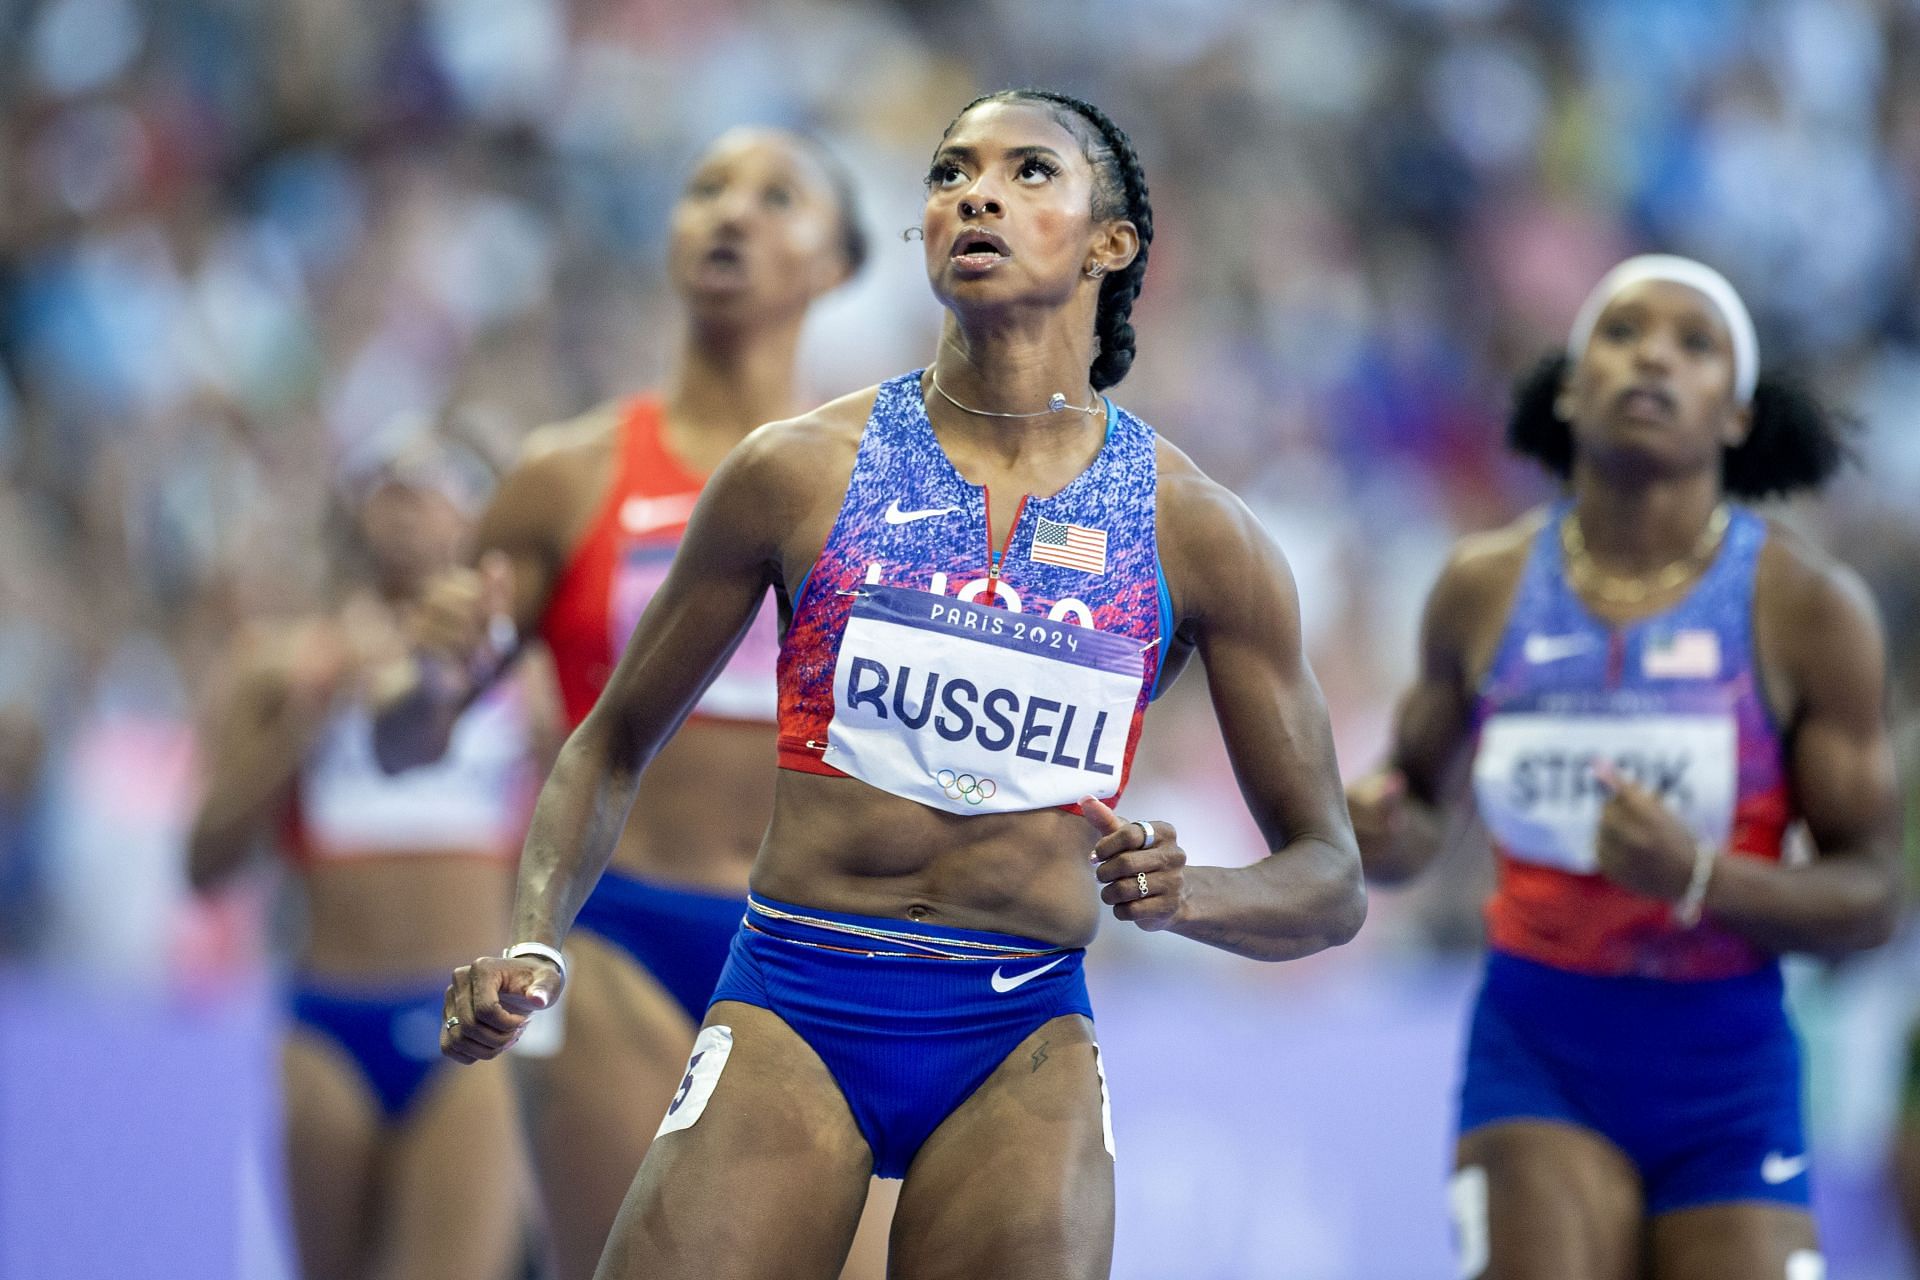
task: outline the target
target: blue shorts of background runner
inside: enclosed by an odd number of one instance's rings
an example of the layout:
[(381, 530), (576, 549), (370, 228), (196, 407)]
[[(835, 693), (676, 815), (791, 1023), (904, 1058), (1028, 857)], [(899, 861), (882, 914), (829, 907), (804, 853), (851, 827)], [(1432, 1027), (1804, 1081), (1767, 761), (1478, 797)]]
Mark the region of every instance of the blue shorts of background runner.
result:
[(1497, 952), (1490, 955), (1467, 1043), (1459, 1126), (1461, 1134), (1502, 1121), (1549, 1120), (1581, 1126), (1610, 1140), (1638, 1168), (1649, 1215), (1712, 1203), (1759, 1200), (1804, 1209), (1809, 1203), (1808, 1159), (1802, 1129), (1800, 1051), (1782, 1004), (1782, 982), (1777, 964), (1733, 979), (1687, 982), (1571, 973)]
[(312, 978), (296, 978), (289, 995), (294, 1023), (333, 1042), (353, 1063), (379, 1105), (384, 1121), (391, 1124), (404, 1120), (429, 1080), (451, 1062), (440, 1054), (439, 1045), (446, 980), (438, 976), (402, 986), (362, 988), (324, 984)]
[(576, 919), (576, 927), (592, 933), (619, 947), (658, 982), (698, 1026), (726, 962), (746, 908), (744, 895), (706, 891), (609, 870), (604, 873)]

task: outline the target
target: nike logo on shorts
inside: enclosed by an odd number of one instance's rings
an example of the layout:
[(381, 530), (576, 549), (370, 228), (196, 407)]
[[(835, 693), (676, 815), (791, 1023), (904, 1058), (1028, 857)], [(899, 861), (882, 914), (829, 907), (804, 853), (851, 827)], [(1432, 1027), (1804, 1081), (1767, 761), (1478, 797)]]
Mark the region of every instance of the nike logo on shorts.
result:
[(1524, 639), (1523, 654), (1526, 661), (1533, 665), (1545, 665), (1585, 652), (1594, 646), (1593, 637), (1580, 634), (1557, 636), (1530, 634)]
[(1761, 1179), (1769, 1185), (1783, 1184), (1805, 1173), (1809, 1164), (1809, 1157), (1805, 1154), (1789, 1158), (1779, 1151), (1771, 1151), (1764, 1159), (1761, 1168)]
[(1004, 975), (1001, 968), (997, 967), (990, 980), (993, 990), (998, 993), (1007, 993), (1048, 971), (1065, 961), (1069, 957), (1062, 955), (1036, 968), (1011, 976)]
[(929, 518), (944, 516), (960, 510), (953, 506), (905, 511), (901, 509), (899, 500), (895, 498), (884, 512), (884, 520), (891, 525), (899, 525)]

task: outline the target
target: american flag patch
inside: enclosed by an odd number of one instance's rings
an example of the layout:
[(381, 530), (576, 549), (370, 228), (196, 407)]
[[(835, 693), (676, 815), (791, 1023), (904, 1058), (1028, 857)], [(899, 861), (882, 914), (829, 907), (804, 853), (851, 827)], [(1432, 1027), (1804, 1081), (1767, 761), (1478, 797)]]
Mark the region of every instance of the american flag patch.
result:
[(1058, 522), (1040, 516), (1032, 540), (1029, 557), (1034, 562), (1061, 566), (1093, 574), (1105, 574), (1108, 532), (1068, 523)]
[(1643, 652), (1643, 673), (1647, 678), (1660, 679), (1715, 678), (1721, 674), (1721, 653), (1718, 634), (1713, 630), (1687, 629), (1649, 639)]

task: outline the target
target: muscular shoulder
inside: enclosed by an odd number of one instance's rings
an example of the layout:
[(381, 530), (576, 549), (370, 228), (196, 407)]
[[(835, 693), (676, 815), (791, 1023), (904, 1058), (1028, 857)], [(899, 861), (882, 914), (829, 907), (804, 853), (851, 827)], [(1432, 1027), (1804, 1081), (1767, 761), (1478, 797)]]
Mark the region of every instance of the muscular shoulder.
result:
[(1831, 611), (1858, 621), (1872, 621), (1877, 616), (1872, 596), (1863, 579), (1856, 572), (1778, 521), (1768, 520), (1768, 536), (1757, 567), (1756, 591), (1761, 594), (1761, 607), (1805, 616)]
[(765, 424), (751, 433), (732, 451), (708, 484), (709, 494), (728, 519), (762, 529), (777, 541), (793, 530), (811, 528), (824, 514), (829, 525), (844, 495), (878, 388), (870, 388), (834, 400), (805, 414)]
[(615, 447), (624, 406), (619, 402), (603, 405), (575, 417), (535, 428), (528, 436), (503, 485), (545, 489), (565, 488), (601, 479)]
[(1234, 596), (1234, 582), (1245, 581), (1248, 574), (1282, 578), (1291, 592), (1291, 575), (1283, 553), (1262, 522), (1238, 495), (1206, 474), (1184, 452), (1162, 438), (1157, 441), (1158, 499), (1157, 538), (1177, 612), (1183, 617), (1204, 617), (1222, 596)]
[(1430, 679), (1441, 680), (1462, 691), (1475, 686), (1492, 663), (1534, 541), (1547, 518), (1545, 510), (1536, 510), (1505, 526), (1465, 536), (1455, 544), (1428, 597), (1422, 621), (1420, 645), (1422, 668)]
[(747, 436), (734, 453), (739, 467), (773, 483), (814, 482), (843, 463), (849, 473), (879, 388), (870, 387), (829, 402), (805, 414), (765, 424)]
[(538, 427), (529, 434), (518, 457), (503, 477), (482, 519), (479, 541), (482, 549), (535, 552), (551, 566), (564, 559), (593, 515), (608, 484), (622, 406), (618, 403), (603, 406), (571, 419)]
[(1788, 704), (1780, 712), (1799, 705), (1808, 694), (1845, 693), (1832, 687), (1835, 681), (1872, 677), (1873, 689), (1861, 695), (1878, 698), (1879, 674), (1884, 668), (1883, 631), (1876, 604), (1863, 579), (1851, 569), (1792, 530), (1770, 519), (1768, 537), (1756, 568), (1755, 595), (1756, 637), (1774, 694)]
[(1548, 512), (1539, 508), (1500, 528), (1466, 535), (1455, 544), (1434, 586), (1430, 608), (1468, 617), (1488, 612), (1502, 619), (1524, 569), (1534, 541), (1546, 521)]

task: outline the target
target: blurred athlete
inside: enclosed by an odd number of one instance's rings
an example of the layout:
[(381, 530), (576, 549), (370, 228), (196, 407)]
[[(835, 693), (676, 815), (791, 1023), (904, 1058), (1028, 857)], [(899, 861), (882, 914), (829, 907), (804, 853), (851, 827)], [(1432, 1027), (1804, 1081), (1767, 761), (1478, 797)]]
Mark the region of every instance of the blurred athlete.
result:
[[(892, 1228), (890, 1276), (1091, 1278), (1108, 1274), (1113, 1228), (1112, 1144), (1081, 964), (1104, 902), (1118, 918), (1256, 958), (1284, 960), (1346, 941), (1361, 925), (1365, 903), (1323, 703), (1301, 649), (1298, 608), (1285, 560), (1247, 509), (1141, 421), (1098, 394), (1121, 380), (1134, 358), (1130, 310), (1144, 275), (1153, 219), (1143, 169), (1128, 137), (1092, 105), (1025, 89), (978, 100), (951, 125), (931, 162), (923, 221), (928, 277), (949, 314), (935, 364), (754, 433), (708, 483), (674, 564), (598, 703), (572, 735), (543, 793), (526, 851), (511, 946), (456, 971), (447, 995), (446, 1051), (464, 1061), (494, 1056), (571, 980), (556, 952), (629, 819), (646, 821), (643, 772), (749, 627), (770, 585), (787, 623), (780, 660), (780, 762), (773, 818), (753, 869), (749, 912), (684, 1073), (600, 1264), (601, 1277), (832, 1277), (846, 1253), (871, 1174), (904, 1181)], [(1198, 651), (1239, 778), (1273, 855), (1249, 868), (1190, 867), (1171, 827), (1114, 814), (1149, 696)]]
[(477, 456), (451, 443), (417, 442), (382, 470), (357, 504), (340, 611), (242, 641), (209, 728), (207, 792), (192, 832), (189, 870), (196, 889), (207, 890), (238, 870), (267, 835), (278, 833), (301, 879), (307, 936), (290, 985), (291, 1007), (283, 1055), (288, 1180), (302, 1273), (309, 1280), (387, 1276), (504, 1279), (520, 1255), (525, 1175), (510, 1092), (501, 1078), (449, 1072), (437, 1051), (443, 967), (491, 941), (505, 920), (514, 864), (539, 776), (529, 752), (529, 704), (518, 683), (501, 683), (460, 718), (446, 759), (430, 768), (391, 778), (376, 765), (362, 690), (375, 671), (404, 650), (404, 615), (428, 574), (458, 561), (491, 477)]
[[(1462, 542), (1427, 602), (1419, 678), (1400, 704), (1389, 766), (1354, 785), (1349, 800), (1370, 876), (1390, 882), (1415, 874), (1436, 852), (1450, 770), (1464, 765), (1499, 859), (1499, 882), (1487, 913), (1492, 950), (1469, 1037), (1453, 1194), (1464, 1277), (1693, 1280), (1733, 1276), (1816, 1280), (1824, 1273), (1810, 1216), (1797, 1044), (1782, 1007), (1780, 952), (1842, 953), (1882, 943), (1893, 922), (1898, 878), (1881, 626), (1855, 575), (1739, 502), (1819, 488), (1846, 456), (1834, 419), (1802, 392), (1759, 375), (1755, 331), (1742, 300), (1717, 272), (1684, 258), (1632, 258), (1605, 277), (1579, 312), (1566, 356), (1544, 363), (1520, 388), (1509, 439), (1568, 483), (1567, 497), (1503, 530)], [(1782, 836), (1803, 821), (1816, 851), (1804, 866), (1782, 861)]]
[[(537, 432), (480, 522), (481, 569), (446, 575), (432, 593), (421, 638), (442, 662), (381, 724), (383, 755), (395, 766), (433, 758), (475, 682), (447, 674), (498, 668), (503, 631), (540, 635), (552, 654), (569, 723), (578, 724), (593, 706), (639, 617), (662, 584), (707, 476), (751, 429), (796, 411), (795, 354), (810, 305), (860, 269), (866, 250), (847, 177), (818, 144), (786, 131), (744, 128), (721, 137), (698, 162), (673, 213), (668, 275), (686, 314), (686, 337), (665, 388)], [(558, 1053), (518, 1059), (536, 1164), (562, 1280), (590, 1280), (621, 1202), (675, 1087), (745, 909), (747, 872), (766, 829), (773, 798), (776, 618), (765, 609), (683, 727), (651, 762), (611, 864), (582, 909), (568, 948), (573, 974)], [(862, 1273), (877, 1280), (884, 1268), (885, 1196)]]

